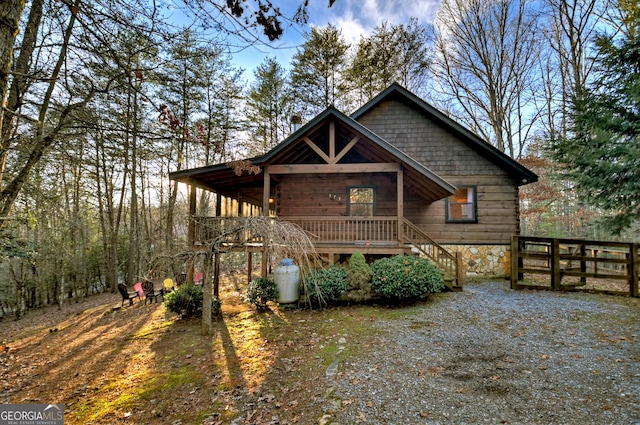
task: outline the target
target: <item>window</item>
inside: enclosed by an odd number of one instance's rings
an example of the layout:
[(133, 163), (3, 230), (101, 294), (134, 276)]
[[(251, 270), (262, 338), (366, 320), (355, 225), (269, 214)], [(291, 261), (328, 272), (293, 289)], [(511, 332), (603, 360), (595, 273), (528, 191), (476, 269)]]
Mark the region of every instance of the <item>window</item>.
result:
[(456, 190), (455, 194), (446, 199), (446, 222), (477, 222), (477, 208), (476, 187), (461, 187)]
[(375, 216), (375, 187), (349, 187), (348, 189), (349, 193), (347, 209), (347, 214), (350, 216)]

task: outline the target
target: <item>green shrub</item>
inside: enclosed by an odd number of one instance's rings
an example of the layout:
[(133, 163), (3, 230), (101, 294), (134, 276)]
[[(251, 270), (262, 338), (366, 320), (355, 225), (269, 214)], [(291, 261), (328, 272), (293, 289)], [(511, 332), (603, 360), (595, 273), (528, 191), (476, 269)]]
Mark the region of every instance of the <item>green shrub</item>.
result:
[(322, 305), (326, 304), (339, 298), (342, 294), (348, 290), (349, 286), (347, 278), (347, 273), (344, 268), (337, 265), (332, 265), (328, 267), (312, 271), (306, 279), (306, 285), (307, 295), (310, 302)]
[(355, 289), (370, 290), (370, 282), (372, 275), (372, 271), (362, 252), (356, 250), (349, 259), (347, 273), (347, 279), (351, 289)]
[(441, 272), (431, 263), (427, 260), (416, 256), (408, 256), (400, 255), (389, 258), (385, 258), (375, 261), (372, 265), (373, 276), (372, 281), (372, 290), (382, 295), (387, 298), (395, 300), (406, 300), (422, 298), (430, 294), (439, 292), (443, 289), (444, 284)]
[[(203, 297), (203, 291), (201, 286), (192, 283), (188, 283), (180, 286), (175, 290), (165, 295), (165, 307), (170, 311), (179, 314), (185, 318), (190, 318), (202, 315)], [(221, 315), (222, 301), (218, 298), (213, 296), (211, 303), (211, 309), (212, 317), (216, 317)]]
[(278, 289), (273, 279), (265, 278), (261, 278), (250, 281), (245, 299), (245, 302), (252, 304), (260, 311), (263, 311), (267, 309), (267, 302), (277, 300), (278, 296)]
[(168, 310), (179, 314), (183, 317), (194, 317), (202, 312), (203, 294), (201, 286), (198, 286), (192, 283), (188, 283), (180, 286), (174, 291), (165, 296), (165, 305)]

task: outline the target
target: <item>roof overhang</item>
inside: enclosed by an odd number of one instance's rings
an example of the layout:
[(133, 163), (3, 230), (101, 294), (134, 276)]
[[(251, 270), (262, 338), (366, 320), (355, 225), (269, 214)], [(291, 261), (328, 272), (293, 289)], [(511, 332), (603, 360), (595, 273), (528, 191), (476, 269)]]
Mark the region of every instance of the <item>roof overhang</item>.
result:
[[(257, 200), (264, 183), (264, 168), (273, 166), (273, 171), (269, 171), (270, 175), (280, 174), (286, 165), (295, 165), (297, 171), (303, 171), (308, 164), (308, 173), (360, 173), (393, 172), (402, 169), (404, 186), (413, 191), (426, 201), (431, 202), (447, 197), (455, 192), (454, 186), (353, 119), (330, 107), (303, 126), (278, 145), (264, 155), (247, 159), (242, 162), (232, 162), (178, 171), (170, 173), (170, 179), (233, 197), (239, 193), (250, 194), (254, 192)], [(372, 168), (372, 164), (396, 164), (395, 171), (380, 165), (376, 168)], [(244, 170), (252, 165), (255, 172)]]

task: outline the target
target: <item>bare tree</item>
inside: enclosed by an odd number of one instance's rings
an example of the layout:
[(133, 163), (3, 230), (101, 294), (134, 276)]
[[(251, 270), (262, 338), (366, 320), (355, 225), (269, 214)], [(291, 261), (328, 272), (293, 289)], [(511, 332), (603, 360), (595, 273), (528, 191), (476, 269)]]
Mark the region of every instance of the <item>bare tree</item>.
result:
[(535, 11), (526, 0), (443, 0), (436, 16), (433, 72), (442, 96), (446, 110), (503, 151), (514, 157), (521, 156), (533, 125), (538, 116), (531, 94), (537, 83), (534, 73), (538, 55), (537, 22)]
[[(541, 115), (542, 135), (548, 147), (570, 136), (572, 104), (579, 99), (595, 71), (594, 67), (597, 59), (594, 42), (597, 31), (604, 29), (606, 25), (602, 18), (609, 11), (615, 10), (611, 2), (604, 0), (544, 0), (542, 9), (544, 45), (547, 53), (540, 57), (540, 77), (544, 87), (543, 111)], [(581, 194), (575, 191), (565, 182), (563, 206), (560, 216), (564, 225), (564, 233), (576, 236), (576, 229), (581, 230), (579, 236), (588, 237), (589, 218), (595, 211), (589, 211), (582, 200)], [(554, 164), (559, 175), (562, 168), (560, 164)], [(580, 226), (574, 225), (577, 219)]]
[(547, 72), (542, 75), (547, 83), (549, 108), (548, 113), (556, 111), (555, 115), (547, 117), (549, 137), (551, 141), (567, 136), (568, 116), (571, 101), (577, 94), (582, 92), (590, 76), (593, 72), (594, 60), (593, 40), (598, 26), (602, 27), (602, 17), (605, 11), (605, 5), (602, 0), (545, 0), (546, 30), (544, 32), (551, 54), (545, 56), (547, 63)]

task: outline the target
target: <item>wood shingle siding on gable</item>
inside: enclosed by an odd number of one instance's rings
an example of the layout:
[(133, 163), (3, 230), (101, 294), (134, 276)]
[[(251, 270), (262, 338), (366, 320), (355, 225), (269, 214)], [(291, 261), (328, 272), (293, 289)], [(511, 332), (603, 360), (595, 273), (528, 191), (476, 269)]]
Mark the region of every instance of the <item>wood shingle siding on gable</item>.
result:
[(417, 110), (397, 100), (384, 100), (359, 117), (358, 121), (417, 161), (421, 163), (457, 187), (472, 186), (477, 187), (478, 223), (445, 223), (445, 200), (440, 200), (429, 206), (408, 194), (405, 204), (405, 216), (441, 244), (508, 244), (512, 234), (519, 234), (518, 193), (516, 182), (502, 167), (485, 157), (451, 130)]
[(443, 127), (414, 109), (398, 101), (389, 100), (383, 102), (374, 109), (358, 119), (361, 123), (411, 157), (424, 165), (432, 171), (441, 176), (497, 175), (505, 175), (504, 169), (482, 156), (474, 150), (457, 135), (450, 130)]

